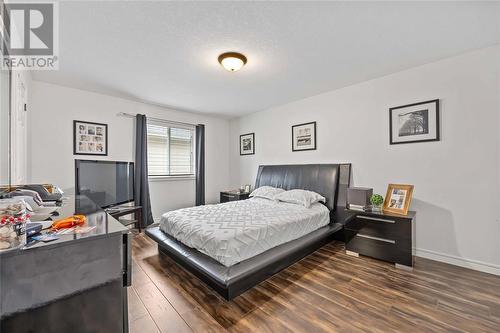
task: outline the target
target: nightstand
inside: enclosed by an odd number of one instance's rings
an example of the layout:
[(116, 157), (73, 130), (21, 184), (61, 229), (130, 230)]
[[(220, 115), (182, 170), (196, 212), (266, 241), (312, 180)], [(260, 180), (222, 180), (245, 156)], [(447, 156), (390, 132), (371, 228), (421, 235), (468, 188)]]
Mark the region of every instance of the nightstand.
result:
[(239, 190), (234, 190), (232, 191), (226, 191), (220, 192), (220, 203), (224, 203), (225, 202), (243, 200), (248, 199), (250, 193), (246, 192), (244, 192), (240, 193)]
[(355, 212), (355, 216), (347, 221), (344, 228), (346, 247), (346, 253), (350, 255), (358, 256), (359, 254), (390, 262), (395, 263), (397, 268), (407, 268), (411, 269), (413, 266), (413, 251), (414, 245), (416, 212), (411, 211), (406, 215), (400, 215), (384, 212), (357, 212), (350, 210), (346, 210), (349, 212)]

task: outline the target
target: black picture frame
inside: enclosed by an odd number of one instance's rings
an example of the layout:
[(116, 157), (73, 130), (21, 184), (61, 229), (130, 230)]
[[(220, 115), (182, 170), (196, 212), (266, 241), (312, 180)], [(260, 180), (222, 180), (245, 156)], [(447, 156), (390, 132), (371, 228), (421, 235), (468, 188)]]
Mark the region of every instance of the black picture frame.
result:
[[(312, 121), (314, 122), (300, 123), (302, 124), (293, 125), (292, 128), (292, 152), (301, 151), (305, 151), (316, 150), (317, 148), (317, 126), (316, 121)], [(310, 148), (302, 149), (295, 149), (294, 146), (294, 128), (307, 125), (311, 125), (312, 123), (314, 130), (314, 147)]]
[[(73, 154), (76, 155), (102, 156), (108, 156), (108, 125), (103, 123), (88, 122), (88, 121), (73, 120)], [(101, 152), (82, 152), (77, 149), (77, 144), (82, 140), (78, 140), (77, 135), (82, 135), (77, 128), (80, 124), (96, 126), (103, 127), (105, 128), (105, 135), (103, 135), (104, 141), (103, 145), (104, 147), (104, 152), (100, 153)], [(93, 135), (88, 133), (83, 135), (90, 135), (95, 136), (99, 136), (94, 133)]]
[[(240, 135), (240, 140), (239, 144), (240, 148), (240, 156), (253, 155), (255, 154), (255, 133), (246, 133), (248, 134), (244, 134)], [(242, 150), (242, 140), (244, 136), (251, 136), (252, 138), (252, 152), (250, 153), (243, 153)]]
[[(389, 109), (389, 129), (390, 145), (400, 144), (415, 143), (425, 142), (440, 141), (440, 106), (439, 99), (432, 99), (434, 100), (429, 100), (422, 102), (414, 103), (401, 106), (393, 107)], [(394, 141), (393, 124), (393, 114), (395, 110), (399, 110), (404, 108), (408, 108), (420, 105), (431, 104), (435, 104), (435, 133), (436, 133), (434, 138), (424, 139), (420, 139), (405, 141), (399, 141), (401, 142)]]

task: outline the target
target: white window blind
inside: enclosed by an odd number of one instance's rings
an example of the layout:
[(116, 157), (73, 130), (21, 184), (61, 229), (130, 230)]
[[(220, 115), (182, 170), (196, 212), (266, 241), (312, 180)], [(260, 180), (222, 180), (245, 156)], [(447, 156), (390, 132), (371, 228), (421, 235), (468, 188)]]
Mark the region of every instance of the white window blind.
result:
[(154, 122), (148, 121), (147, 127), (148, 145), (148, 170), (149, 176), (171, 176), (194, 175), (194, 128), (182, 127), (171, 124), (159, 122)]

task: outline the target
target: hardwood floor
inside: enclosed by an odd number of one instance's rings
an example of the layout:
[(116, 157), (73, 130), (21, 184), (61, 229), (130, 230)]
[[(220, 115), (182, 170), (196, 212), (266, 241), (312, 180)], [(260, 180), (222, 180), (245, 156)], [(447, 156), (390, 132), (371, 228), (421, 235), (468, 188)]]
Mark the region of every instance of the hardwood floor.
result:
[(133, 286), (128, 288), (130, 333), (170, 332), (415, 332), (500, 332), (500, 277), (424, 259), (418, 257), (413, 271), (397, 270), (391, 264), (364, 257), (356, 258), (345, 255), (343, 243), (331, 243), (230, 302), (224, 300), (195, 277), (178, 266), (167, 256), (158, 254), (156, 244), (143, 234), (138, 234), (133, 239)]

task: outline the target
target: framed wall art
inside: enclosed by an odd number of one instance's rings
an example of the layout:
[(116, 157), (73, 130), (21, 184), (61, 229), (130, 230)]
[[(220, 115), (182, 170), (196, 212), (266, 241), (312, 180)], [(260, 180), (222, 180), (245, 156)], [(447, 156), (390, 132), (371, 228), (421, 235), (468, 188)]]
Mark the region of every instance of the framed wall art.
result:
[(251, 155), (255, 154), (255, 134), (253, 133), (250, 133), (246, 134), (240, 135), (240, 155)]
[(108, 125), (106, 124), (89, 122), (74, 120), (73, 123), (73, 134), (74, 138), (73, 151), (74, 155), (93, 155), (108, 156)]
[(310, 123), (305, 123), (292, 126), (292, 151), (296, 151), (315, 150), (316, 148), (316, 122), (308, 122)]
[(439, 99), (395, 107), (389, 109), (390, 123), (390, 144), (397, 144), (421, 142), (436, 141), (440, 141), (439, 114)]

